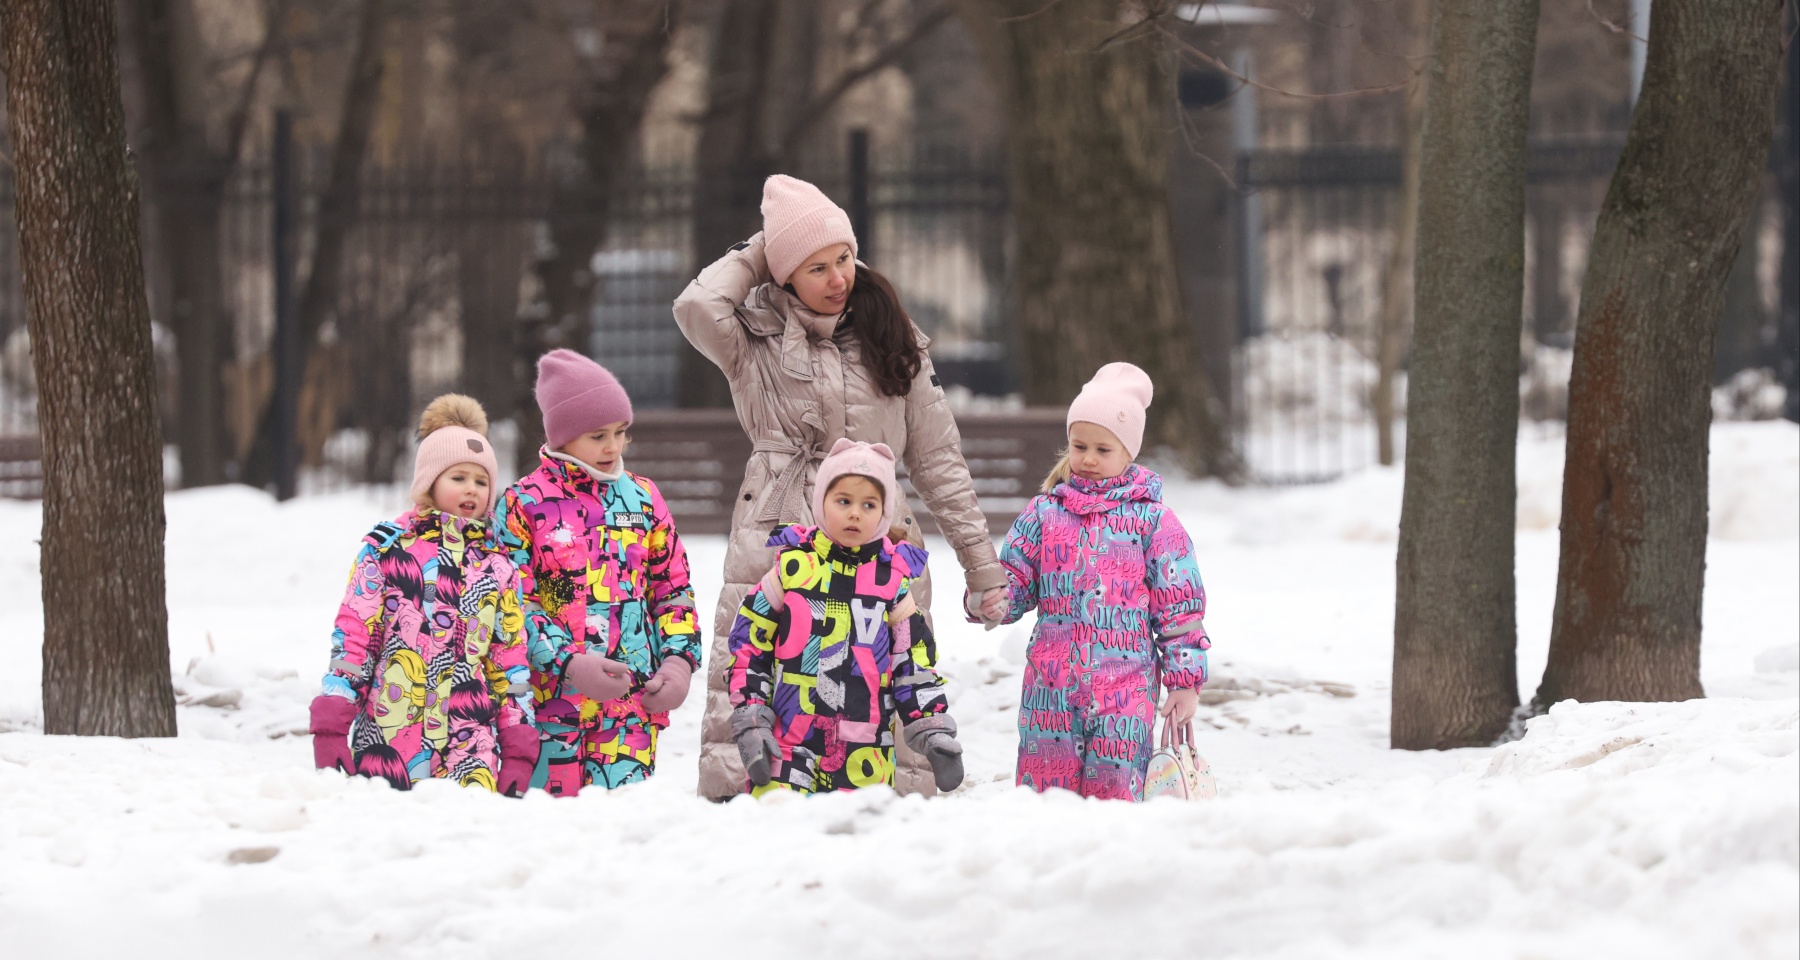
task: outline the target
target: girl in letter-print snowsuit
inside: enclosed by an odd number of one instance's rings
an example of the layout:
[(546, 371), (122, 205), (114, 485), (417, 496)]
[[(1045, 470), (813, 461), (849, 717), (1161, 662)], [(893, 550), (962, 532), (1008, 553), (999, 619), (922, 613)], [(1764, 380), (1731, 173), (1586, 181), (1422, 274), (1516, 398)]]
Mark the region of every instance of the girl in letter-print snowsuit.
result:
[(445, 778), (494, 790), (499, 766), (497, 736), (520, 724), (530, 724), (531, 708), (515, 571), (483, 521), (420, 508), (373, 528), (358, 553), (333, 635), (331, 666), (323, 681), (323, 696), (344, 698), (356, 706), (348, 737), (357, 773), (384, 778), (400, 790), (426, 778)]
[(833, 542), (822, 529), (792, 525), (777, 530), (767, 544), (778, 551), (775, 567), (746, 598), (729, 638), (728, 692), (733, 707), (760, 704), (773, 709), (780, 756), (772, 759), (769, 784), (750, 791), (757, 795), (780, 788), (812, 793), (895, 783), (893, 714), (909, 725), (947, 710), (941, 680), (934, 672), (935, 644), (910, 595), (911, 582), (925, 571), (926, 552), (913, 544), (881, 538), (852, 549)]
[[(519, 570), (538, 724), (545, 738), (532, 785), (566, 797), (595, 782), (610, 789), (653, 774), (658, 731), (668, 724), (668, 712), (650, 713), (642, 705), (642, 688), (666, 659), (682, 657), (697, 671), (701, 657), (686, 554), (662, 496), (651, 481), (625, 471), (616, 479), (599, 479), (578, 462), (545, 448), (538, 469), (509, 488), (502, 498), (499, 522), (503, 540)], [(594, 652), (628, 665), (632, 675), (629, 695), (601, 704), (565, 683), (565, 669), (572, 654)]]
[(1035, 606), (1039, 617), (1028, 649), (1019, 722), (1021, 740), (1015, 781), (1039, 791), (1057, 786), (1095, 797), (1140, 800), (1152, 747), (1158, 688), (1198, 688), (1206, 678), (1205, 596), (1190, 539), (1174, 513), (1161, 502), (1161, 478), (1134, 463), (1118, 476), (1096, 482), (1073, 476), (1031, 501), (1011, 528), (999, 555), (1010, 581), (1011, 603), (1003, 622), (1014, 622)]

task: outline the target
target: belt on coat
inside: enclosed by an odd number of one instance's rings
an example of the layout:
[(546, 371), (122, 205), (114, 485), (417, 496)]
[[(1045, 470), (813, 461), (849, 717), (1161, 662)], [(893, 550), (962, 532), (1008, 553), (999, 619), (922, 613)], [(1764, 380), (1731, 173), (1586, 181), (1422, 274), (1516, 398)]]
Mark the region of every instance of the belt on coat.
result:
[(787, 519), (797, 521), (810, 512), (808, 506), (800, 500), (808, 468), (822, 463), (827, 453), (820, 444), (804, 445), (785, 438), (756, 440), (753, 445), (753, 453), (779, 454), (788, 457), (785, 465), (772, 483), (769, 493), (764, 499), (763, 511), (757, 519), (759, 523), (774, 523)]

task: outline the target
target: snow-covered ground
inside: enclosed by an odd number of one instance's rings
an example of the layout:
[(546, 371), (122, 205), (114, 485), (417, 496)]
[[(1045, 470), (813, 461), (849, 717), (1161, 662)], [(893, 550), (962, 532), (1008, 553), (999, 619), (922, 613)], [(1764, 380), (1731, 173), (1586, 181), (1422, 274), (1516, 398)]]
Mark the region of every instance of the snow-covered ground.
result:
[[(1532, 722), (1524, 739), (1496, 748), (1417, 754), (1386, 750), (1398, 471), (1370, 470), (1329, 486), (1274, 490), (1173, 483), (1170, 497), (1198, 541), (1216, 645), (1200, 740), (1222, 787), (1211, 803), (1101, 804), (1010, 787), (1024, 625), (988, 632), (940, 619), (944, 665), (968, 750), (969, 784), (948, 799), (897, 798), (889, 792), (712, 805), (693, 798), (699, 697), (678, 713), (652, 783), (564, 802), (536, 794), (519, 802), (430, 783), (411, 794), (311, 770), (304, 712), (326, 658), (327, 632), (357, 537), (396, 506), (356, 493), (280, 504), (242, 488), (169, 497), (169, 605), (182, 737), (165, 741), (46, 738), (37, 731), (40, 627), (35, 504), (0, 503), (0, 571), (17, 597), (0, 615), (0, 821), (0, 938), (6, 956), (489, 957), (562, 947), (599, 956), (1128, 957), (1795, 957), (1800, 946), (1800, 430), (1785, 422), (1716, 426), (1702, 671), (1711, 699), (1678, 704), (1564, 704)], [(1527, 425), (1521, 442), (1518, 557), (1520, 694), (1530, 697), (1546, 657), (1556, 565), (1561, 434)], [(704, 610), (716, 594), (723, 539), (688, 538)], [(959, 580), (947, 550), (935, 554), (936, 575)]]

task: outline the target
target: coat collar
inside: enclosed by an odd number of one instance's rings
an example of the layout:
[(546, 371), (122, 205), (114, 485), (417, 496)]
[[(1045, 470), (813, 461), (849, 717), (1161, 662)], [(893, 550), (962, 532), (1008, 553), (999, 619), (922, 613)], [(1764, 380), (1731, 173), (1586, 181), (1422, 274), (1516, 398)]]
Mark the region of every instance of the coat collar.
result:
[(1051, 494), (1069, 511), (1082, 515), (1108, 512), (1123, 504), (1133, 502), (1157, 502), (1161, 501), (1162, 485), (1160, 477), (1153, 471), (1134, 463), (1118, 476), (1104, 480), (1094, 481), (1073, 477), (1054, 488)]

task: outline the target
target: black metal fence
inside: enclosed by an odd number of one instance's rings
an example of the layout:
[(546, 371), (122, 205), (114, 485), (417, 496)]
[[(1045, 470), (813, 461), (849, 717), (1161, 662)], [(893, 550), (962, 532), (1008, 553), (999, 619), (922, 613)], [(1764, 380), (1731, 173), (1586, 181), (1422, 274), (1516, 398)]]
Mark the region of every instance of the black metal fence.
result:
[[(368, 168), (344, 250), (344, 273), (324, 335), (332, 360), (305, 377), (297, 396), (301, 493), (401, 479), (415, 414), (429, 397), (451, 388), (474, 392), (501, 419), (512, 410), (517, 376), (512, 333), (541, 303), (536, 266), (552, 253), (552, 223), (582, 201), (553, 156), (530, 161), (426, 162)], [(1373, 406), (1377, 327), (1398, 202), (1399, 161), (1392, 147), (1263, 151), (1238, 160), (1234, 208), (1238, 289), (1233, 357), (1226, 395), (1237, 442), (1259, 481), (1319, 481), (1364, 467), (1377, 458)], [(968, 159), (932, 165), (868, 166), (868, 151), (852, 149), (841, 169), (805, 172), (857, 217), (866, 255), (905, 292), (910, 311), (933, 340), (933, 359), (949, 385), (1003, 395), (1017, 388), (1008, 345), (1009, 223), (1004, 177), (997, 163)], [(701, 265), (693, 261), (693, 179), (687, 170), (636, 171), (608, 193), (605, 241), (587, 263), (595, 280), (588, 342), (646, 409), (675, 405), (680, 341), (668, 304)], [(1566, 368), (1586, 250), (1620, 144), (1602, 141), (1537, 145), (1530, 154), (1525, 367), (1528, 414), (1557, 417), (1556, 376)], [(274, 392), (276, 319), (275, 186), (270, 162), (252, 158), (234, 174), (217, 200), (222, 323), (228, 344), (221, 377), (230, 458), (241, 463), (251, 454), (259, 413)], [(10, 168), (0, 171), (0, 450), (27, 451), (36, 432), (35, 399), (16, 256)], [(299, 153), (291, 177), (293, 271), (307, 275), (325, 170), (320, 156)], [(146, 243), (164, 403), (172, 416), (183, 381), (171, 343), (164, 251)], [(1755, 262), (1780, 264), (1780, 230), (1756, 227), (1748, 239)], [(508, 455), (512, 434), (499, 423), (495, 443)], [(1766, 204), (1762, 223), (1779, 225), (1779, 204)], [(1404, 429), (1404, 369), (1402, 365), (1397, 430)], [(28, 480), (0, 492), (29, 493)]]

